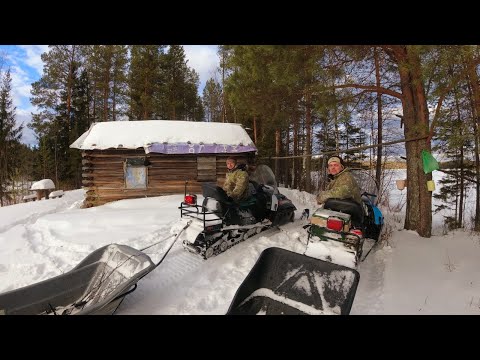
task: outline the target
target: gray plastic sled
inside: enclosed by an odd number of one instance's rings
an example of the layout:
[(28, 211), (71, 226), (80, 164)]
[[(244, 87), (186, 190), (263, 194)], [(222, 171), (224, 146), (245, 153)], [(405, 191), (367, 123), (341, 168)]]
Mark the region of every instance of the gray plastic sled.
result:
[(89, 255), (74, 268), (67, 273), (21, 288), (0, 294), (0, 314), (13, 315), (31, 315), (42, 314), (61, 315), (100, 314), (105, 315), (114, 313), (126, 295), (135, 290), (138, 281), (144, 276), (155, 268), (155, 264), (151, 260), (149, 256), (140, 251), (125, 245), (112, 244), (97, 249)]
[(360, 276), (356, 270), (279, 248), (272, 247), (263, 251), (256, 263), (237, 291), (228, 310), (227, 315), (281, 315), (349, 315), (352, 306)]

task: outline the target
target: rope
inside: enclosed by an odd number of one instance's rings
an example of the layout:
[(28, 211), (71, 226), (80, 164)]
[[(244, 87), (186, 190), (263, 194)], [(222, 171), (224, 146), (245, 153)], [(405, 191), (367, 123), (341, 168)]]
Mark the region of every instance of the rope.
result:
[(160, 260), (155, 266), (152, 270), (152, 271), (157, 267), (159, 266), (161, 262), (162, 262), (169, 252), (179, 237), (182, 232), (188, 227), (189, 227), (193, 220), (189, 220), (185, 226), (179, 231), (172, 243), (164, 254), (162, 258)]
[(177, 234), (173, 234), (161, 240), (146, 247), (138, 250), (141, 251), (142, 251), (142, 252), (147, 249), (156, 245), (173, 237), (174, 236), (178, 235)]
[(376, 147), (387, 146), (399, 143), (406, 142), (422, 140), (427, 138), (429, 136), (422, 136), (416, 138), (406, 139), (402, 139), (389, 142), (371, 145), (363, 146), (341, 150), (336, 150), (321, 152), (317, 154), (296, 155), (294, 156), (272, 157), (263, 157), (270, 159), (283, 159), (302, 158), (306, 158), (316, 156), (329, 155), (334, 154), (354, 152), (359, 150), (363, 150)]

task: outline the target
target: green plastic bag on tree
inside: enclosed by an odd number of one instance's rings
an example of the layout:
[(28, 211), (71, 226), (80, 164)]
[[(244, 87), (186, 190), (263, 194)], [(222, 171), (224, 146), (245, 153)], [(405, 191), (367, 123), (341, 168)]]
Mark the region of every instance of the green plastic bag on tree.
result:
[(431, 153), (425, 150), (422, 150), (422, 154), (423, 166), (425, 174), (426, 174), (439, 169), (439, 165), (437, 161), (431, 154)]

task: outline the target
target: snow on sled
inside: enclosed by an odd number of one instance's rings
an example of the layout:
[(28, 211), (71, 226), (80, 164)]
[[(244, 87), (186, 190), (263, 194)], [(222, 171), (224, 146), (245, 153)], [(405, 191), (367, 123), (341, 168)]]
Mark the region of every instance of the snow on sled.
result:
[(319, 315), (349, 315), (352, 306), (360, 277), (358, 272), (354, 269), (275, 247), (271, 247), (263, 251), (256, 263), (237, 291), (228, 310), (227, 315)]
[(123, 300), (125, 296), (135, 290), (140, 279), (155, 268), (155, 264), (151, 260), (149, 256), (140, 251), (125, 245), (112, 244), (100, 248), (94, 251), (69, 272), (28, 286), (0, 294), (0, 314), (11, 315), (63, 315), (98, 314), (105, 315), (114, 313)]

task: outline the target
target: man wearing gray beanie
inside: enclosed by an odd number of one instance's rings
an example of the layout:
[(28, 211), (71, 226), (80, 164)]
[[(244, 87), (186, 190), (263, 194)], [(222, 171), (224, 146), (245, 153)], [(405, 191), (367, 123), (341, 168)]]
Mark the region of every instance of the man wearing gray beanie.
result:
[(347, 167), (346, 169), (341, 158), (337, 156), (334, 156), (328, 159), (328, 169), (329, 177), (333, 179), (329, 182), (325, 191), (321, 191), (317, 196), (317, 203), (322, 204), (329, 198), (345, 199), (350, 198), (361, 204), (362, 203), (359, 186)]

